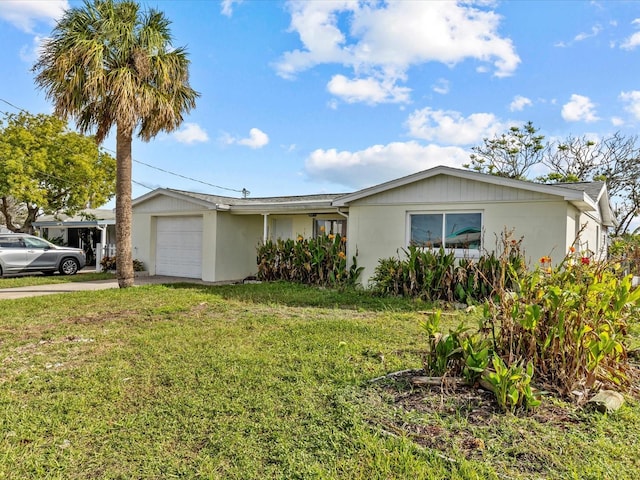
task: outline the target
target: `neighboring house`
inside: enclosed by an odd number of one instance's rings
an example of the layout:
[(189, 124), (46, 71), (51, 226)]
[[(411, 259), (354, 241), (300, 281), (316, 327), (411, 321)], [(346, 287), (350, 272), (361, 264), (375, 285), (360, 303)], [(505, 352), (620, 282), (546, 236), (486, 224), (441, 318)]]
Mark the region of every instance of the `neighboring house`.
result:
[(72, 216), (63, 214), (53, 215), (44, 215), (40, 217), (33, 224), (40, 235), (51, 240), (57, 239), (62, 244), (73, 247), (82, 248), (88, 253), (88, 263), (93, 263), (91, 257), (95, 258), (95, 251), (99, 243), (103, 248), (115, 244), (115, 211), (107, 209), (87, 209)]
[(266, 239), (308, 237), (323, 232), (347, 234), (348, 259), (357, 253), (358, 265), (364, 267), (362, 281), (366, 285), (380, 259), (397, 255), (411, 243), (427, 246), (454, 249), (458, 256), (476, 256), (495, 249), (497, 238), (505, 229), (512, 230), (515, 238), (524, 237), (523, 245), (529, 263), (534, 266), (540, 257), (549, 255), (558, 263), (581, 231), (576, 249), (598, 256), (606, 253), (607, 231), (614, 221), (605, 184), (600, 182), (548, 185), (510, 179), (447, 167), (437, 167), (348, 194), (237, 199), (168, 189), (157, 189), (133, 201), (133, 241), (134, 257), (144, 262), (151, 275), (170, 275), (199, 278), (209, 281), (237, 280), (256, 273), (256, 247)]

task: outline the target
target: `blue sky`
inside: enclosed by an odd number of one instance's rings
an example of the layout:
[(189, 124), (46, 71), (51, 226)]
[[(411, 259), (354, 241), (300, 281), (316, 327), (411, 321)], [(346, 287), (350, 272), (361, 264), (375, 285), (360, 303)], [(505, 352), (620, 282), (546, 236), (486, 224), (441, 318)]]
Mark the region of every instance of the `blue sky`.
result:
[[(235, 196), (245, 187), (253, 197), (351, 191), (438, 165), (460, 166), (468, 160), (470, 148), (514, 125), (532, 121), (548, 139), (587, 135), (637, 134), (640, 119), (640, 1), (449, 1), (271, 1), (157, 0), (140, 4), (162, 10), (171, 21), (176, 46), (186, 46), (191, 60), (191, 85), (202, 95), (179, 131), (160, 135), (149, 143), (134, 142), (134, 197), (149, 192), (149, 188), (166, 187)], [(36, 59), (38, 45), (49, 33), (64, 9), (82, 4), (72, 0), (0, 0), (0, 111), (17, 112), (4, 101), (34, 113), (51, 113), (51, 106), (35, 87), (30, 69)], [(204, 182), (200, 183), (147, 167), (144, 163)], [(105, 143), (106, 148), (115, 149), (114, 134)]]

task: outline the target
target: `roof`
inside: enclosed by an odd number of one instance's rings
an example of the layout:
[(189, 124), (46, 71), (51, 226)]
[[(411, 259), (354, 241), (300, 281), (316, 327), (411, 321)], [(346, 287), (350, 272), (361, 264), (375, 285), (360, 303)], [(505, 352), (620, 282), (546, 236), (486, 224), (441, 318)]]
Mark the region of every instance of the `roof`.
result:
[(208, 209), (225, 210), (240, 214), (294, 213), (299, 212), (312, 213), (335, 212), (336, 208), (345, 207), (357, 200), (440, 175), (447, 175), (470, 180), (558, 196), (571, 203), (583, 211), (594, 211), (600, 209), (603, 216), (603, 222), (607, 225), (613, 225), (613, 216), (604, 182), (587, 182), (555, 184), (543, 184), (485, 174), (472, 171), (443, 166), (439, 166), (351, 193), (341, 194), (326, 194), (253, 198), (239, 198), (214, 195), (171, 189), (158, 189), (134, 200), (133, 205), (138, 205), (159, 195), (166, 195), (192, 201)]
[(94, 227), (100, 225), (115, 225), (115, 211), (108, 209), (86, 209), (77, 213), (72, 216), (65, 214), (46, 215), (40, 216), (38, 220), (32, 223), (36, 227), (80, 228)]
[(297, 211), (307, 212), (314, 211), (318, 213), (336, 211), (332, 205), (333, 201), (344, 194), (339, 193), (333, 194), (323, 194), (292, 196), (240, 198), (215, 195), (172, 189), (157, 189), (132, 201), (134, 207), (161, 195), (166, 195), (196, 203), (207, 209), (232, 211), (240, 214), (275, 213), (280, 211), (290, 213)]
[(587, 194), (595, 202), (599, 201), (600, 198), (603, 193), (606, 183), (603, 181), (594, 181), (592, 182), (559, 183), (549, 184), (547, 185), (551, 186), (581, 191)]

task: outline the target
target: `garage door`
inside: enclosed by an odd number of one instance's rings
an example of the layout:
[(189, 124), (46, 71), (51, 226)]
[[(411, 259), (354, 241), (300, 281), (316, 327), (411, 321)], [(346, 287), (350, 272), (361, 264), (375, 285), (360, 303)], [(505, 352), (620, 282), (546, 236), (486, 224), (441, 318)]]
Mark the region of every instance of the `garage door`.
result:
[(192, 278), (201, 278), (202, 274), (202, 217), (197, 216), (189, 217), (158, 217), (156, 225), (156, 274)]

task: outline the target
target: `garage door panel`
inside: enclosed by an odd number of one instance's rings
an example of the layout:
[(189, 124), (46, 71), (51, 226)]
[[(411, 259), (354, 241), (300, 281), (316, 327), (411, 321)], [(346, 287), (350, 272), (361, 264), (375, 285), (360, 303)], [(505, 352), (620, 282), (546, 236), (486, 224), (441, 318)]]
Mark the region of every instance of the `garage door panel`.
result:
[(202, 217), (195, 216), (191, 217), (158, 217), (156, 224), (156, 274), (192, 278), (201, 278), (202, 274)]

